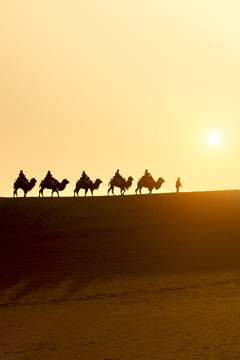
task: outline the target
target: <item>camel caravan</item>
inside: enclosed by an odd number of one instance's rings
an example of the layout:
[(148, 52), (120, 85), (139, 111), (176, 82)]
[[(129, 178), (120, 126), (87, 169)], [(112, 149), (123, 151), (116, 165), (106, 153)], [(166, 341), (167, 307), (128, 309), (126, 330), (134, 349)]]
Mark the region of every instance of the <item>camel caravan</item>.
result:
[[(55, 192), (59, 198), (59, 192), (64, 190), (69, 182), (67, 179), (64, 179), (60, 182), (52, 176), (51, 172), (49, 170), (44, 179), (40, 182), (39, 189), (39, 198), (40, 196), (44, 197), (43, 192), (46, 188), (47, 189), (51, 190), (51, 196), (53, 196)], [(81, 189), (84, 190), (85, 197), (90, 190), (92, 197), (94, 191), (99, 189), (102, 182), (99, 178), (94, 181), (91, 180), (83, 170), (80, 180), (79, 178), (76, 183), (73, 196), (75, 197), (79, 197), (79, 193)], [(157, 181), (155, 181), (150, 173), (146, 169), (145, 172), (138, 182), (135, 191), (136, 194), (141, 194), (142, 188), (146, 188), (149, 190), (149, 194), (151, 194), (153, 189), (157, 190), (161, 188), (162, 184), (165, 182), (163, 178), (159, 177)], [(114, 188), (116, 187), (120, 189), (120, 194), (124, 195), (127, 190), (131, 187), (134, 179), (131, 175), (126, 179), (121, 176), (118, 169), (115, 174), (109, 182), (108, 185), (108, 196), (111, 192), (114, 196)], [(24, 197), (26, 197), (27, 193), (32, 190), (37, 182), (35, 178), (28, 180), (24, 174), (22, 170), (21, 170), (17, 179), (14, 183), (14, 187), (13, 196), (18, 198), (18, 189), (22, 189), (24, 193)]]

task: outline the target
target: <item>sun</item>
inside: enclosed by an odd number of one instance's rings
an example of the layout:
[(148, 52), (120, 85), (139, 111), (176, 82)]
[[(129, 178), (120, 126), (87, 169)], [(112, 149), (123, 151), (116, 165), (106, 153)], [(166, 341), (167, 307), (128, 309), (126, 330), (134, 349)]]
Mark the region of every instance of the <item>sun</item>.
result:
[(219, 134), (215, 132), (213, 132), (208, 135), (208, 140), (211, 145), (215, 145), (219, 144), (219, 143), (221, 139)]

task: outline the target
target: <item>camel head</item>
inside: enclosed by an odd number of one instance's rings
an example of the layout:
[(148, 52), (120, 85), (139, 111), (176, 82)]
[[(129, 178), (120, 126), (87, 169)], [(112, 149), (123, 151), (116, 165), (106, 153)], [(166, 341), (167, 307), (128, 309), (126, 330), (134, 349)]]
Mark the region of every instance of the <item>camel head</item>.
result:
[(29, 181), (30, 185), (35, 186), (35, 185), (37, 181), (35, 178), (31, 178), (30, 183)]
[(156, 190), (160, 189), (160, 188), (165, 181), (164, 179), (160, 177), (159, 179), (158, 177), (157, 183), (156, 181), (155, 188)]
[(70, 182), (66, 179), (63, 179), (62, 181), (62, 185), (66, 185), (65, 186)]
[(102, 180), (100, 180), (99, 178), (95, 180), (95, 185), (99, 186), (102, 182)]
[(66, 186), (69, 182), (67, 179), (63, 179), (61, 183), (57, 182), (56, 181), (56, 185), (59, 191), (60, 191), (64, 190)]
[(125, 184), (125, 189), (127, 190), (131, 187), (133, 179), (132, 176), (129, 176), (127, 182)]

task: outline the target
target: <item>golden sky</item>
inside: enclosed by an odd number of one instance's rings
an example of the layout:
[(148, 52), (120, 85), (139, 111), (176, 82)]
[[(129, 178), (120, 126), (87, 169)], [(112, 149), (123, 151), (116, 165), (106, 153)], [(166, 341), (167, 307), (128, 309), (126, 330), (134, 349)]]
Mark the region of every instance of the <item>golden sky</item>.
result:
[[(66, 178), (71, 182), (62, 195), (72, 195), (76, 181), (84, 170), (94, 180), (99, 176), (104, 183), (96, 195), (106, 194), (108, 181), (118, 168), (124, 177), (133, 176), (134, 182), (130, 193), (134, 192), (137, 180), (147, 168), (156, 180), (160, 176), (166, 180), (160, 192), (174, 191), (176, 177), (181, 177), (184, 191), (196, 191), (220, 189), (234, 189), (240, 187), (239, 144), (240, 120), (240, 24), (239, 20), (240, 2), (236, 0), (120, 0), (40, 0), (0, 0), (1, 88), (1, 102), (0, 111), (2, 127), (1, 136), (2, 159), (1, 196), (12, 196), (13, 183), (21, 168), (28, 178), (35, 177), (39, 181), (29, 195), (37, 196), (39, 183), (49, 169), (58, 180)], [(207, 138), (211, 131), (217, 131), (221, 137), (220, 143), (214, 146), (208, 143)]]

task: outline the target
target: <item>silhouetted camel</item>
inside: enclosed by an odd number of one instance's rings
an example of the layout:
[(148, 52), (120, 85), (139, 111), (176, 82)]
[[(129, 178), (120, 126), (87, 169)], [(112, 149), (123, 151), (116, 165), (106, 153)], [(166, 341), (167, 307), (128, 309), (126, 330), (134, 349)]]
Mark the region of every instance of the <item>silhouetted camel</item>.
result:
[(93, 197), (93, 191), (98, 189), (102, 182), (99, 178), (94, 181), (96, 182), (93, 182), (89, 179), (81, 179), (77, 181), (76, 186), (74, 192), (74, 197), (75, 195), (79, 196), (78, 194), (81, 188), (85, 190), (85, 197), (87, 193), (89, 189), (90, 190)]
[(138, 190), (140, 194), (143, 187), (148, 188), (150, 194), (152, 191), (155, 187), (156, 190), (160, 189), (161, 185), (166, 181), (162, 178), (158, 178), (158, 179), (156, 182), (151, 176), (149, 177), (144, 176), (138, 181), (136, 190), (135, 191), (137, 195)]
[(24, 192), (24, 197), (26, 197), (26, 195), (35, 185), (37, 181), (35, 178), (32, 178), (29, 182), (27, 179), (25, 180), (18, 177), (18, 178), (14, 183), (14, 190), (13, 194), (14, 198), (16, 194), (17, 198), (18, 197), (17, 193), (18, 189), (22, 189)]
[(59, 191), (63, 191), (64, 190), (66, 186), (69, 182), (67, 179), (62, 180), (61, 184), (58, 180), (57, 180), (53, 178), (51, 179), (42, 180), (40, 184), (39, 196), (42, 195), (43, 197), (43, 190), (46, 189), (51, 189), (52, 191), (51, 197), (52, 196), (55, 191), (59, 197)]
[(127, 180), (123, 178), (115, 177), (112, 178), (109, 183), (108, 196), (109, 194), (109, 192), (112, 191), (113, 196), (114, 194), (114, 187), (119, 187), (121, 195), (123, 195), (127, 189), (128, 190), (131, 187), (133, 179), (130, 175)]

